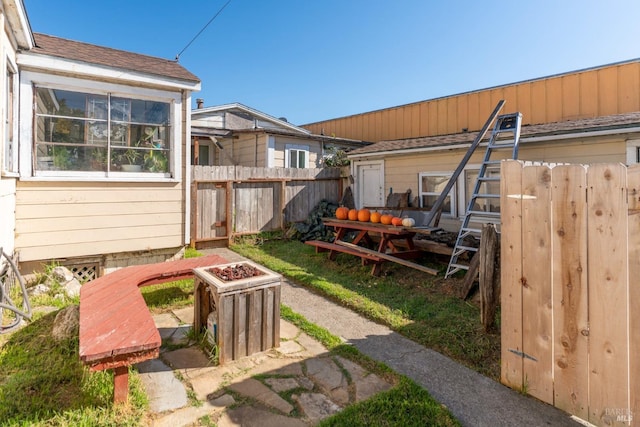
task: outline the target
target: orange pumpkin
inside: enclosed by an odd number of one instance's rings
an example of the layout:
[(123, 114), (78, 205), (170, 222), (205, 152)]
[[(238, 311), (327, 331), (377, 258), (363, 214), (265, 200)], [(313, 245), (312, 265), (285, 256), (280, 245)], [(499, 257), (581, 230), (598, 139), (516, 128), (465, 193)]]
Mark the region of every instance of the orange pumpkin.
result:
[(358, 221), (363, 222), (368, 222), (370, 219), (370, 211), (367, 209), (362, 209), (358, 211)]
[(347, 207), (340, 207), (336, 209), (336, 218), (341, 220), (345, 220), (348, 218), (348, 214), (349, 210)]
[(356, 221), (358, 218), (358, 210), (356, 209), (352, 209), (348, 211), (348, 219), (354, 221)]
[(382, 215), (378, 212), (375, 211), (370, 214), (370, 221), (373, 223), (380, 223), (380, 220)]
[(385, 215), (381, 215), (380, 222), (382, 224), (387, 225), (391, 225), (391, 224), (393, 217), (392, 215), (388, 214), (383, 214)]
[(402, 218), (398, 217), (393, 217), (391, 221), (391, 224), (395, 226), (401, 226), (402, 224)]

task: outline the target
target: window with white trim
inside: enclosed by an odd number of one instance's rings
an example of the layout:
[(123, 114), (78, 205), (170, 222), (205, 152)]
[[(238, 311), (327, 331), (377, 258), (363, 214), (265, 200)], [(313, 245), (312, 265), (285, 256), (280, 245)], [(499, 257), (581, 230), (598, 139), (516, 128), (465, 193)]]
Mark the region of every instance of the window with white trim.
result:
[[(420, 206), (423, 208), (431, 209), (444, 190), (452, 175), (451, 173), (428, 172), (419, 173), (419, 188)], [(455, 216), (455, 198), (456, 190), (454, 185), (446, 197), (442, 206), (442, 214), (450, 216)]]
[(4, 151), (2, 168), (4, 172), (17, 172), (17, 155), (18, 151), (17, 142), (17, 122), (16, 118), (17, 104), (16, 90), (17, 80), (17, 74), (12, 66), (8, 65), (6, 71), (6, 76), (5, 89), (6, 93), (4, 115), (4, 129), (5, 133), (4, 138)]
[(119, 96), (109, 93), (86, 93), (53, 87), (35, 86), (36, 97), (34, 128), (35, 148), (35, 172), (53, 171), (55, 175), (63, 175), (67, 172), (102, 172), (107, 174), (134, 173), (141, 172), (166, 175), (170, 172), (171, 142), (171, 103), (147, 99), (139, 99)]
[(287, 144), (285, 147), (285, 167), (292, 168), (308, 168), (309, 154), (309, 146)]
[(640, 163), (640, 139), (631, 139), (626, 141), (626, 153), (627, 153), (626, 157), (627, 159), (626, 164), (629, 165)]

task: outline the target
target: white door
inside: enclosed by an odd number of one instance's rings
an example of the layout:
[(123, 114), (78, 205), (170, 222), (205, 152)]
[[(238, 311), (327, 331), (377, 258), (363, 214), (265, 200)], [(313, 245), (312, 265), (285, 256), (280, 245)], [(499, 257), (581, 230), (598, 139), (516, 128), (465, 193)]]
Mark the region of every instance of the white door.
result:
[(356, 185), (358, 198), (356, 203), (359, 208), (368, 207), (384, 207), (384, 174), (383, 161), (377, 162), (361, 162), (356, 165), (357, 171), (357, 180)]

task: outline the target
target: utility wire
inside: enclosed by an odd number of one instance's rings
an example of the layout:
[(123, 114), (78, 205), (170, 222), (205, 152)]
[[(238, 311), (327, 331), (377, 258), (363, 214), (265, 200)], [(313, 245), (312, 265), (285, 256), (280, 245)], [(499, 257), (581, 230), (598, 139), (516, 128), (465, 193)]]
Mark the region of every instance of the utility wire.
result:
[(208, 22), (193, 38), (176, 56), (175, 58), (176, 62), (179, 61), (181, 54), (185, 52), (188, 47), (201, 35), (204, 31), (217, 17), (226, 7), (231, 1), (232, 0), (228, 0), (217, 12)]

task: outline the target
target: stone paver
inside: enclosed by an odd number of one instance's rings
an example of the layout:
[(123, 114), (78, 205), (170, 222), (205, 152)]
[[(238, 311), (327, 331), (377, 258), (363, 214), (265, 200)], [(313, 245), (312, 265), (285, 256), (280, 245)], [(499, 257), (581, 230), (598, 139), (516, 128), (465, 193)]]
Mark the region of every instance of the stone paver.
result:
[(291, 340), (296, 338), (300, 333), (299, 329), (296, 326), (285, 320), (281, 319), (280, 322), (280, 338), (284, 340)]
[(337, 359), (340, 364), (350, 375), (352, 383), (355, 388), (355, 398), (356, 402), (363, 401), (376, 394), (387, 390), (391, 388), (391, 385), (376, 375), (367, 371), (357, 364), (341, 357), (337, 357)]
[(179, 320), (180, 324), (193, 325), (194, 321), (194, 307), (192, 306), (173, 310), (172, 312), (177, 319)]
[(216, 424), (219, 427), (236, 427), (240, 426), (245, 427), (308, 427), (308, 424), (299, 419), (293, 418), (278, 414), (275, 414), (267, 410), (254, 408), (249, 406), (242, 406), (226, 411), (218, 420)]
[(290, 390), (295, 389), (301, 387), (297, 380), (293, 378), (266, 378), (265, 382), (271, 389), (277, 393), (279, 393)]
[(149, 401), (149, 407), (152, 412), (160, 412), (178, 409), (187, 404), (187, 396), (186, 391), (183, 385), (175, 376), (171, 368), (158, 359), (141, 362), (137, 367), (140, 374), (140, 378), (146, 390)]
[(229, 388), (237, 393), (253, 398), (263, 403), (268, 406), (276, 409), (285, 414), (289, 414), (294, 408), (291, 404), (279, 396), (279, 395), (256, 379), (250, 378), (238, 383), (232, 384)]
[(280, 347), (276, 348), (278, 349), (276, 350), (285, 355), (289, 355), (299, 353), (305, 350), (300, 344), (295, 341), (284, 341), (280, 343)]
[(187, 406), (173, 412), (160, 416), (153, 420), (153, 427), (173, 427), (191, 425), (197, 420), (208, 415), (213, 418), (218, 417), (221, 412), (228, 406), (232, 405), (236, 401), (230, 396), (226, 395), (225, 399), (214, 402), (206, 402), (201, 406), (197, 407), (191, 406)]
[(294, 400), (299, 403), (305, 415), (312, 423), (316, 423), (340, 411), (340, 407), (329, 399), (324, 394), (318, 393), (304, 393), (298, 396), (294, 396)]

